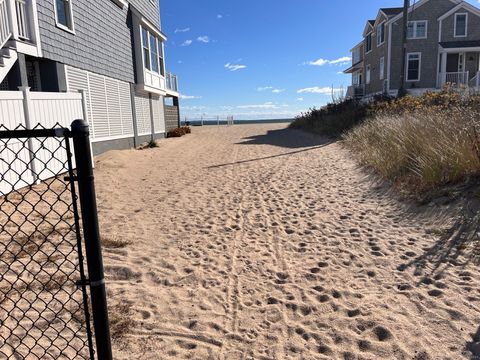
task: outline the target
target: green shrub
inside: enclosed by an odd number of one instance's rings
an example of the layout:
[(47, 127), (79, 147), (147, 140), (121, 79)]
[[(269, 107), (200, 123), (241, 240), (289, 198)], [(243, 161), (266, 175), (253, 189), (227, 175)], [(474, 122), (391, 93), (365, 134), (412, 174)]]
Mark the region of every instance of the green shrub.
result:
[(319, 109), (313, 108), (297, 117), (291, 124), (289, 128), (303, 130), (335, 138), (340, 136), (364, 121), (373, 111), (373, 105), (391, 101), (390, 97), (379, 96), (373, 100), (373, 102), (368, 104), (350, 99), (335, 101)]

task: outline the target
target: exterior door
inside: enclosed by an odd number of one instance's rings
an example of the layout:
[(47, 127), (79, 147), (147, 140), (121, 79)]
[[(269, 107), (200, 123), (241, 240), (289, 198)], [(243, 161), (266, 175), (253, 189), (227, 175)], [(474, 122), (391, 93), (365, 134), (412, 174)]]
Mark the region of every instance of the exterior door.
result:
[(459, 71), (459, 55), (458, 53), (456, 54), (448, 54), (447, 57), (447, 67), (446, 72), (449, 73), (455, 73)]

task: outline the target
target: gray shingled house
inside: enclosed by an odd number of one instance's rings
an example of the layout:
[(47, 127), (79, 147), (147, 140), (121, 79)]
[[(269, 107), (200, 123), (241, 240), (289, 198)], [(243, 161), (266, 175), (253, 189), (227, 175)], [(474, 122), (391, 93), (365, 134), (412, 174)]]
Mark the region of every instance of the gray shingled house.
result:
[(13, 91), (29, 85), (31, 91), (48, 92), (74, 92), (83, 91), (86, 104), (87, 114), (94, 140), (93, 147), (96, 154), (113, 148), (128, 148), (152, 138), (164, 137), (165, 133), (179, 124), (179, 96), (176, 76), (165, 72), (164, 44), (167, 39), (161, 30), (159, 0), (0, 0), (0, 90)]
[[(408, 31), (406, 47), (406, 87), (409, 93), (417, 94), (434, 89), (440, 89), (447, 83), (466, 86), (480, 87), (480, 10), (465, 1), (457, 0), (419, 0), (408, 9)], [(370, 97), (376, 94), (386, 93), (396, 95), (400, 86), (402, 63), (402, 45), (403, 7), (379, 9), (376, 19), (367, 21), (363, 34), (363, 40), (352, 49), (352, 66), (344, 72), (352, 75), (352, 84), (347, 91), (347, 96), (361, 98)]]

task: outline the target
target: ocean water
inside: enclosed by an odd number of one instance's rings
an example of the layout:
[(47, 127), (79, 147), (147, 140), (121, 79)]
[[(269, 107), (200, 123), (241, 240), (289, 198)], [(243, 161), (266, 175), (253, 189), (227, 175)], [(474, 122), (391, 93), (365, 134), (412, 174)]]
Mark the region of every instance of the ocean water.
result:
[[(254, 120), (234, 120), (235, 125), (257, 124), (276, 123), (291, 123), (295, 119), (256, 119)], [(218, 123), (217, 120), (204, 120), (203, 123), (204, 126), (221, 125), (226, 125), (228, 124), (226, 120), (220, 120)], [(202, 121), (198, 119), (193, 120), (187, 120), (191, 126), (202, 126)], [(185, 121), (182, 120), (181, 125), (185, 125)]]

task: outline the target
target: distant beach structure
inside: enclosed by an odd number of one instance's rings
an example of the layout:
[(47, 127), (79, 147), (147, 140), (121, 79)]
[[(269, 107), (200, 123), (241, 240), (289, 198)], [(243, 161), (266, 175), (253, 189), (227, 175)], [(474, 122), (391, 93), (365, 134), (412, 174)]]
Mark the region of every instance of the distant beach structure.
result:
[(236, 119), (232, 116), (233, 117), (200, 117), (192, 118), (186, 117), (181, 120), (181, 126), (201, 126), (224, 125), (239, 125), (250, 124), (289, 123), (293, 122), (294, 118), (282, 119)]

